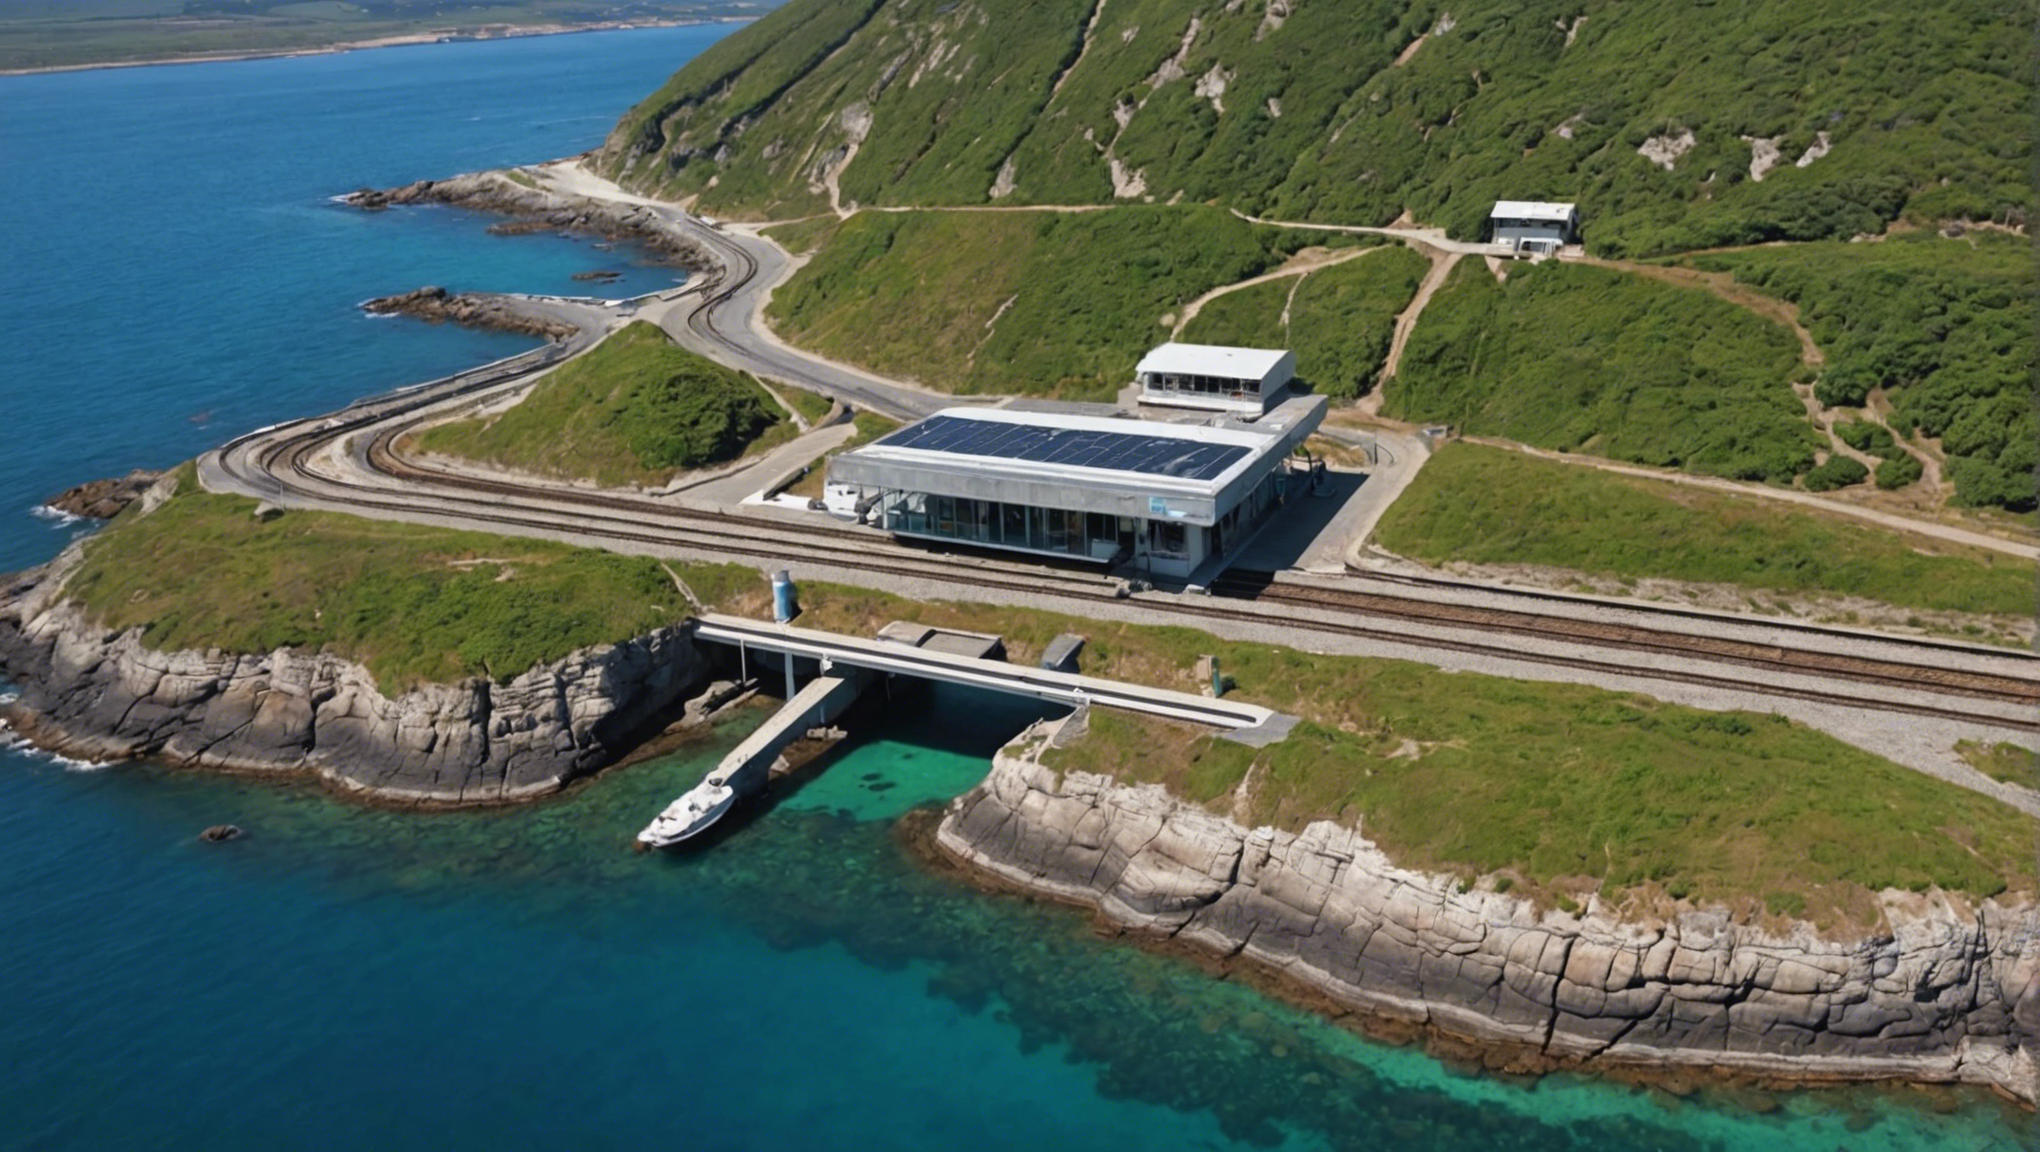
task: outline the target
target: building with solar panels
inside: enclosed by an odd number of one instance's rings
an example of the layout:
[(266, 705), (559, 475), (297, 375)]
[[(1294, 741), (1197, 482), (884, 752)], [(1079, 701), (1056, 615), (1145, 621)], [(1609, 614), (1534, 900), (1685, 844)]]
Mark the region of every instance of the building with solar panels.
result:
[(1255, 418), (1282, 400), (1295, 375), (1296, 363), (1293, 351), (1176, 343), (1158, 345), (1138, 362), (1135, 371), (1140, 403), (1226, 412)]
[(1214, 425), (1162, 423), (1121, 417), (987, 408), (949, 408), (833, 459), (828, 466), (827, 504), (902, 537), (936, 540), (1119, 566), (1139, 575), (1184, 579), (1243, 545), (1265, 518), (1301, 485), (1289, 476), (1288, 459), (1324, 418), (1324, 397), (1292, 398), (1252, 423), (1226, 420)]

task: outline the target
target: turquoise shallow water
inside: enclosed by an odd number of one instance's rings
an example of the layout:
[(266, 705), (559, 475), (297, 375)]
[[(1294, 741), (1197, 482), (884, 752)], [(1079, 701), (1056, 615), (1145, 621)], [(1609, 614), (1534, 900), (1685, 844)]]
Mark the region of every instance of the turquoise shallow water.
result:
[[(1095, 937), (1079, 912), (977, 893), (923, 871), (894, 839), (898, 814), (968, 787), (994, 746), (1034, 714), (1012, 703), (944, 691), (930, 704), (856, 718), (857, 736), (815, 772), (693, 854), (642, 857), (627, 850), (632, 832), (756, 721), (755, 714), (697, 745), (515, 811), (426, 815), (359, 809), (301, 785), (125, 768), (77, 771), (15, 749), (0, 756), (0, 1148), (811, 1148), (2010, 1149), (2026, 1123), (1979, 1096), (1842, 1091), (1750, 1100), (1684, 1100), (1566, 1077), (1530, 1085), (1459, 1073), (1413, 1051), (1375, 1045), (1183, 964)], [(445, 211), (357, 215), (327, 203), (337, 191), (570, 153), (593, 145), (619, 111), (722, 29), (681, 29), (178, 68), (0, 79), (0, 186), (16, 209), (0, 270), (12, 451), (0, 456), (0, 567), (45, 560), (77, 528), (32, 518), (30, 504), (74, 480), (177, 460), (247, 428), (518, 349), (520, 341), (359, 317), (356, 300), (421, 284), (557, 291), (620, 256), (556, 237), (488, 238), (482, 221)], [(193, 833), (223, 819), (250, 829), (244, 841), (207, 847)], [(632, 287), (666, 282), (669, 271), (635, 269)]]

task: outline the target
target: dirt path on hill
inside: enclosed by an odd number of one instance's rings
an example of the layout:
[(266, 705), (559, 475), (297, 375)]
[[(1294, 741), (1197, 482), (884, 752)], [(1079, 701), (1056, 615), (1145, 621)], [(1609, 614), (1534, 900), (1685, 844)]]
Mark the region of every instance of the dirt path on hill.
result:
[(1216, 298), (1251, 287), (1287, 277), (1303, 278), (1312, 272), (1344, 263), (1383, 249), (1379, 248), (1365, 248), (1343, 252), (1319, 248), (1301, 250), (1275, 270), (1231, 284), (1219, 286), (1203, 294), (1186, 304), (1172, 326), (1171, 340), (1180, 339), (1187, 326), (1201, 311), (1202, 307)]
[(1379, 416), (1388, 382), (1399, 372), (1400, 361), (1412, 332), (1424, 309), (1464, 254), (1433, 248), (1419, 248), (1432, 260), (1432, 266), (1422, 280), (1409, 305), (1396, 317), (1390, 346), (1380, 376), (1380, 383), (1358, 402), (1358, 406), (1370, 416)]

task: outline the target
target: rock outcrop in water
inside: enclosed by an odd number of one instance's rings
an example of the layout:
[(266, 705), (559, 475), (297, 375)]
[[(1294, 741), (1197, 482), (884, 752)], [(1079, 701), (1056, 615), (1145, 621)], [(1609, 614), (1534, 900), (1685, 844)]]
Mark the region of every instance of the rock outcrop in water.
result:
[(21, 690), (3, 714), (16, 731), (40, 746), (71, 756), (102, 761), (155, 755), (190, 766), (259, 771), (310, 771), (344, 788), (390, 801), (441, 804), (489, 804), (540, 796), (617, 759), (643, 731), (705, 680), (706, 666), (683, 627), (670, 627), (622, 643), (581, 650), (500, 684), (481, 679), (417, 687), (394, 698), (384, 695), (363, 666), (331, 655), (284, 649), (261, 655), (148, 649), (138, 629), (111, 631), (97, 626), (60, 594), (61, 576), (74, 550), (47, 568), (20, 575), (0, 596), (0, 668)]
[(394, 206), (435, 203), (518, 218), (520, 224), (505, 231), (557, 230), (591, 233), (610, 241), (629, 241), (681, 266), (697, 271), (719, 270), (720, 262), (713, 253), (647, 206), (600, 201), (562, 194), (523, 184), (500, 172), (482, 172), (419, 182), (387, 190), (363, 188), (340, 198), (346, 203), (366, 210), (382, 210)]
[(1355, 1010), (1511, 1052), (1508, 1064), (1528, 1070), (1584, 1064), (1652, 1069), (1700, 1067), (1801, 1081), (1876, 1079), (1984, 1083), (2031, 1103), (2036, 1097), (2035, 1037), (2040, 1037), (2040, 908), (1987, 901), (1975, 907), (1942, 895), (1885, 894), (1886, 927), (1861, 939), (1830, 940), (1804, 923), (1778, 935), (1703, 908), (1648, 924), (1537, 911), (1530, 902), (1396, 866), (1357, 830), (1317, 821), (1298, 833), (1244, 828), (1150, 785), (1124, 786), (1109, 777), (1042, 766), (1038, 757), (1057, 733), (1035, 729), (1001, 752), (985, 782), (950, 806), (936, 836), (944, 851), (1031, 891), (1087, 904), (1126, 929), (1160, 934), (1271, 968)]
[(402, 315), (435, 323), (448, 322), (467, 327), (532, 335), (553, 340), (567, 340), (579, 331), (575, 325), (535, 310), (515, 296), (481, 293), (453, 294), (443, 287), (426, 286), (407, 293), (371, 299), (361, 305), (363, 311), (379, 315)]
[(95, 519), (111, 519), (161, 479), (164, 473), (140, 469), (135, 469), (123, 477), (95, 480), (71, 488), (47, 501), (45, 506), (71, 515)]

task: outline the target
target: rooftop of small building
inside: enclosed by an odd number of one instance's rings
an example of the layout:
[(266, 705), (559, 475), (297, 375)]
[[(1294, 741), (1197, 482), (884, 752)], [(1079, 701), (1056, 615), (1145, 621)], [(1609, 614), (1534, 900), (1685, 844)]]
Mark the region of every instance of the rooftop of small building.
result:
[(1490, 213), (1491, 218), (1546, 220), (1557, 222), (1569, 219), (1576, 214), (1576, 204), (1568, 202), (1553, 202), (1498, 200)]
[(1136, 367), (1136, 375), (1151, 373), (1204, 376), (1231, 379), (1264, 379), (1291, 354), (1286, 350), (1249, 348), (1169, 342), (1155, 347), (1140, 360)]
[(1156, 421), (1110, 415), (1003, 408), (949, 407), (834, 459), (830, 474), (859, 473), (905, 466), (1029, 478), (1142, 484), (1211, 491), (1222, 487), (1271, 452), (1283, 450), (1300, 423), (1313, 427), (1321, 420), (1326, 401), (1320, 396), (1294, 397), (1250, 423), (1223, 418), (1194, 423)]

